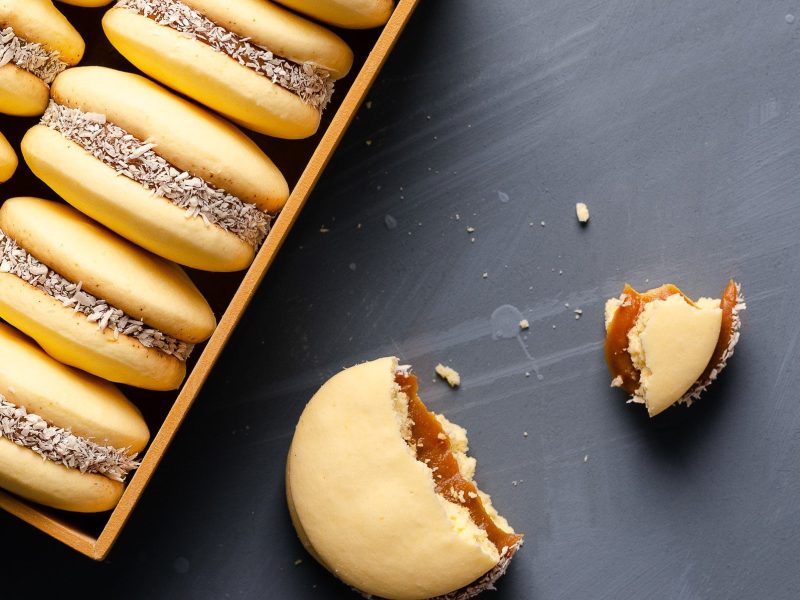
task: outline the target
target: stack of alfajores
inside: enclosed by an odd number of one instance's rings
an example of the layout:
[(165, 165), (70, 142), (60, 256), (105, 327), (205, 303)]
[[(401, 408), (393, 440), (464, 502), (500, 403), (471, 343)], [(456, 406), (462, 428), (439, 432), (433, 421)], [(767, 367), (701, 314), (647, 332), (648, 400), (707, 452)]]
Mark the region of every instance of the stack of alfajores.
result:
[[(109, 39), (137, 68), (192, 99), (186, 100), (139, 75), (97, 66), (77, 67), (84, 54), (84, 40), (51, 0), (0, 0), (0, 114), (41, 118), (24, 136), (20, 148), (28, 168), (68, 204), (34, 197), (7, 198), (0, 209), (0, 317), (10, 325), (0, 324), (0, 487), (29, 500), (57, 509), (81, 512), (112, 510), (149, 439), (148, 423), (114, 383), (154, 390), (175, 390), (183, 383), (192, 349), (209, 338), (217, 325), (210, 305), (180, 265), (214, 273), (247, 269), (270, 232), (272, 222), (289, 198), (290, 187), (278, 168), (251, 139), (224, 117), (255, 131), (283, 138), (305, 138), (316, 133), (336, 82), (350, 71), (354, 56), (344, 40), (326, 28), (264, 0), (118, 0), (102, 21)], [(388, 20), (392, 0), (337, 0), (319, 12), (288, 1), (286, 5), (330, 24), (358, 27), (376, 26)], [(11, 178), (18, 164), (16, 151), (0, 132), (0, 183)], [(67, 4), (92, 8), (110, 4), (110, 0), (61, 0)]]

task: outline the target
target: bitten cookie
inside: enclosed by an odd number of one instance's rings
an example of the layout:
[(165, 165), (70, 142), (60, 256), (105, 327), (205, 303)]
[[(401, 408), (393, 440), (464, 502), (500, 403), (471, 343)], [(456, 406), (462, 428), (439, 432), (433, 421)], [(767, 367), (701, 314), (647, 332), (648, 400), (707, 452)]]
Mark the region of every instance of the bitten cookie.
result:
[(308, 403), (298, 423), (290, 449), (286, 469), (287, 496), (291, 517), (302, 543), (315, 558), (338, 578), (367, 596), (395, 600), (417, 600), (440, 597), (449, 600), (467, 599), (488, 588), (503, 574), (522, 541), (474, 483), (475, 459), (468, 456), (466, 430), (428, 411), (417, 395), (417, 379), (399, 366), (396, 358), (384, 358), (346, 369), (327, 381)]

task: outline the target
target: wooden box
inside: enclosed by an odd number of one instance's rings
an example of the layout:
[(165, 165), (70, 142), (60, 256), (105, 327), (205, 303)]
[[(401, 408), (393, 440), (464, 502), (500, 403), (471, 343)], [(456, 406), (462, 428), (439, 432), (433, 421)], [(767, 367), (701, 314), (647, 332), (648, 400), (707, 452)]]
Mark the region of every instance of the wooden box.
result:
[[(277, 140), (257, 135), (251, 135), (281, 169), (292, 187), (292, 194), (251, 266), (245, 273), (219, 274), (188, 271), (208, 299), (219, 319), (218, 327), (208, 342), (197, 348), (189, 363), (187, 377), (178, 392), (160, 393), (122, 387), (123, 391), (138, 405), (144, 414), (152, 433), (151, 443), (142, 457), (141, 467), (133, 474), (119, 504), (112, 512), (95, 515), (81, 515), (51, 510), (27, 502), (0, 490), (0, 507), (96, 561), (105, 558), (120, 533), (239, 320), (244, 312), (318, 180), (410, 17), (419, 0), (399, 0), (390, 20), (383, 29), (363, 31), (336, 30), (353, 48), (355, 55), (354, 67), (350, 75), (338, 83), (333, 102), (324, 115), (320, 130), (314, 137), (300, 141)], [(97, 64), (128, 70), (135, 70), (117, 54), (103, 36), (99, 22), (103, 11), (58, 6), (79, 29), (87, 42), (87, 52), (81, 65)], [(22, 163), (16, 177), (0, 189), (2, 199), (19, 195), (33, 195), (55, 199), (56, 195), (30, 174)], [(21, 137), (37, 120), (0, 116), (0, 128), (18, 150)]]

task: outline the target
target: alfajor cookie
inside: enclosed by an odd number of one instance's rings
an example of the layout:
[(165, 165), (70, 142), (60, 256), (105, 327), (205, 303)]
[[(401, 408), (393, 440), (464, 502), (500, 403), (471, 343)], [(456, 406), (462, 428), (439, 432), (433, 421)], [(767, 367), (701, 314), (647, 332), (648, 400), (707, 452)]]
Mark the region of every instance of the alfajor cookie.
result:
[(235, 271), (248, 267), (269, 231), (272, 217), (287, 202), (289, 191), (285, 178), (265, 154), (239, 130), (223, 120), (178, 97), (141, 76), (101, 67), (80, 67), (61, 74), (52, 85), (52, 100), (40, 123), (27, 132), (22, 142), (22, 153), (31, 170), (69, 203), (115, 232), (158, 255), (186, 266), (209, 271)]
[(47, 107), (49, 96), (49, 86), (58, 74), (81, 61), (85, 47), (83, 39), (64, 16), (58, 11), (50, 0), (0, 0), (0, 112), (16, 116), (34, 116), (42, 114)]
[(0, 324), (0, 487), (29, 500), (57, 509), (81, 512), (98, 512), (112, 509), (118, 501), (128, 474), (138, 466), (137, 455), (149, 442), (149, 430), (139, 411), (111, 384), (64, 365), (51, 358), (30, 340), (8, 326)]
[(330, 101), (335, 81), (345, 76), (352, 66), (353, 54), (345, 42), (331, 31), (264, 0), (120, 0), (103, 18), (103, 27), (111, 43), (133, 64), (152, 77), (226, 116), (238, 124), (258, 132), (282, 138), (298, 139), (313, 135), (318, 130), (322, 111)]
[(730, 279), (720, 299), (702, 298), (694, 302), (672, 283), (640, 293), (627, 284), (620, 296), (607, 301), (605, 312), (606, 331), (605, 354), (612, 379), (612, 386), (621, 388), (631, 395), (631, 402), (645, 404), (650, 416), (655, 416), (675, 404), (689, 405), (701, 395), (725, 367), (739, 339), (740, 313), (745, 307), (739, 284)]
[(68, 206), (41, 199), (20, 197), (6, 200), (0, 209), (0, 317), (28, 335), (57, 360), (114, 382), (155, 390), (177, 389), (185, 376), (187, 359), (194, 345), (208, 339), (215, 327), (215, 318), (208, 304), (186, 274), (177, 266), (144, 251), (103, 228)]

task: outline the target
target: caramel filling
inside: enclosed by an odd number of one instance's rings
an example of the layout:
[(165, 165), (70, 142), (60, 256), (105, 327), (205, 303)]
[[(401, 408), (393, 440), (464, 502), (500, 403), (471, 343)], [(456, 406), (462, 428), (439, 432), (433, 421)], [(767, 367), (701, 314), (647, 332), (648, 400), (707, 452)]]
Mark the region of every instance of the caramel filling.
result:
[(396, 382), (408, 397), (408, 411), (411, 422), (411, 438), (410, 443), (415, 447), (417, 460), (426, 464), (433, 472), (436, 492), (450, 502), (464, 506), (468, 511), (473, 522), (479, 527), (487, 532), (489, 539), (501, 555), (514, 552), (523, 536), (505, 532), (496, 525), (482, 503), (476, 485), (463, 477), (451, 448), (450, 440), (441, 424), (436, 418), (424, 405), (417, 395), (418, 385), (416, 376), (410, 374), (396, 373)]
[[(694, 306), (694, 302), (675, 286), (670, 283), (640, 294), (627, 283), (623, 290), (622, 304), (617, 309), (607, 331), (605, 346), (605, 356), (613, 379), (619, 376), (622, 380), (621, 388), (633, 395), (639, 387), (639, 372), (634, 366), (628, 351), (628, 335), (646, 304), (655, 300), (661, 300), (678, 293), (690, 304)], [(731, 279), (723, 292), (721, 300), (722, 318), (720, 334), (717, 344), (705, 371), (692, 388), (692, 390), (703, 384), (721, 361), (734, 333), (734, 313), (738, 300), (737, 284)]]

